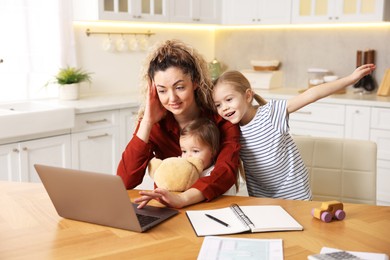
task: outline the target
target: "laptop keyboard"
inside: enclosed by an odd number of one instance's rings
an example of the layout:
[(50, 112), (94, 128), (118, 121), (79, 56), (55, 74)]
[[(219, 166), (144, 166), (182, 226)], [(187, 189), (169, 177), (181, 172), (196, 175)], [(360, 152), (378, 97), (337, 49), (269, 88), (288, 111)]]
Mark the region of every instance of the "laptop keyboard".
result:
[(140, 224), (142, 227), (147, 225), (159, 219), (159, 217), (144, 215), (138, 213), (136, 214)]

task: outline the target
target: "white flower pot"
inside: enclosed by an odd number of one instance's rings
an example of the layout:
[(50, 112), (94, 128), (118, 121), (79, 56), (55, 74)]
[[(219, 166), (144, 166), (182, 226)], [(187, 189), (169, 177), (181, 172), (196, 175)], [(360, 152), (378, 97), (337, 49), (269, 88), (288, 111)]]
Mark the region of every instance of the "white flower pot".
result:
[(79, 85), (80, 84), (77, 83), (73, 84), (59, 85), (59, 99), (62, 100), (77, 100), (79, 97)]

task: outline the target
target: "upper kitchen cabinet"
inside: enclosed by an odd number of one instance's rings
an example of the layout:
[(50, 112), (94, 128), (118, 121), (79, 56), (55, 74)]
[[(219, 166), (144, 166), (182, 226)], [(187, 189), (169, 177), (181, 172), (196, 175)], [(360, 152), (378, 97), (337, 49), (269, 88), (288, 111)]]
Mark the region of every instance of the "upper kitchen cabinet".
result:
[(289, 24), (291, 21), (291, 0), (275, 0), (271, 1), (267, 0), (247, 0), (243, 1), (231, 0), (223, 0), (223, 24), (245, 25), (268, 24)]
[(170, 22), (189, 23), (214, 24), (220, 24), (221, 20), (222, 4), (221, 0), (170, 0), (169, 4), (170, 12)]
[(87, 21), (105, 20), (128, 21), (166, 22), (169, 21), (167, 0), (73, 0), (73, 10), (74, 14), (73, 20)]
[(377, 22), (389, 20), (390, 16), (390, 5), (389, 1), (381, 0), (292, 0), (293, 4), (292, 9), (292, 23), (311, 23), (358, 22)]

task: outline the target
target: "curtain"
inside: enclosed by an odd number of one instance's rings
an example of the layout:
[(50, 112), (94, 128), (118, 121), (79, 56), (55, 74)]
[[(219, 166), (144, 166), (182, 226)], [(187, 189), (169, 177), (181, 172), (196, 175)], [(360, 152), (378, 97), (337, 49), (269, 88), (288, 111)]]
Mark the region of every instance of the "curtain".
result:
[(66, 66), (76, 66), (76, 58), (74, 37), (72, 23), (72, 1), (66, 0), (0, 0), (0, 57), (3, 61), (0, 65), (0, 101), (25, 100), (32, 99), (53, 97), (57, 96), (58, 89), (53, 86), (44, 87), (45, 83), (55, 75), (59, 68)]

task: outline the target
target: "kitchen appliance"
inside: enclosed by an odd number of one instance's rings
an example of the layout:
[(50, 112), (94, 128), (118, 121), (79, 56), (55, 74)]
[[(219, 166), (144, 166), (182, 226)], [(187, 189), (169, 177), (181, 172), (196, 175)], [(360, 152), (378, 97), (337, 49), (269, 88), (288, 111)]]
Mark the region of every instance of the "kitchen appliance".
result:
[(241, 73), (247, 78), (250, 83), (252, 88), (255, 89), (269, 89), (278, 88), (282, 87), (283, 81), (283, 75), (282, 71), (259, 71), (251, 70), (247, 69), (249, 70), (242, 70)]

